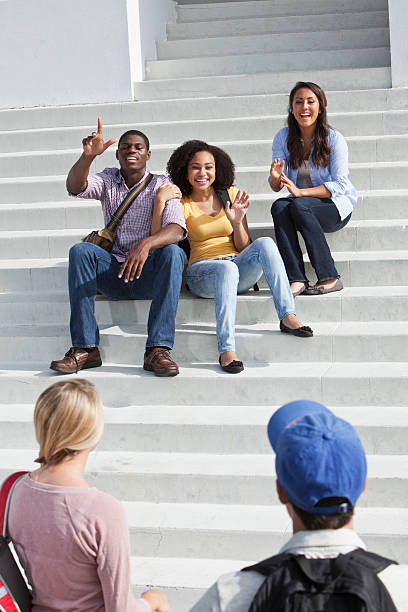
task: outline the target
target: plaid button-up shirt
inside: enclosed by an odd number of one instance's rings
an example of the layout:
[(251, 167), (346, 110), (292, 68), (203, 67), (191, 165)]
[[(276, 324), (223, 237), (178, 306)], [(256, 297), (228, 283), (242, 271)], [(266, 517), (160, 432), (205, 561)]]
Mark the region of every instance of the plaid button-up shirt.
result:
[[(148, 185), (132, 204), (124, 216), (118, 228), (116, 239), (111, 254), (120, 262), (124, 261), (131, 248), (144, 238), (150, 235), (154, 200), (160, 186), (171, 181), (163, 175), (154, 175), (152, 179)], [(70, 193), (69, 195), (79, 198), (100, 200), (103, 212), (105, 225), (107, 225), (129, 190), (121, 173), (118, 168), (106, 168), (101, 172), (94, 174), (89, 174), (87, 188), (82, 192), (76, 195)], [(175, 223), (182, 227), (186, 233), (186, 226), (183, 212), (183, 208), (179, 199), (172, 199), (167, 202), (163, 214), (162, 227)], [(140, 182), (146, 177), (146, 173)]]

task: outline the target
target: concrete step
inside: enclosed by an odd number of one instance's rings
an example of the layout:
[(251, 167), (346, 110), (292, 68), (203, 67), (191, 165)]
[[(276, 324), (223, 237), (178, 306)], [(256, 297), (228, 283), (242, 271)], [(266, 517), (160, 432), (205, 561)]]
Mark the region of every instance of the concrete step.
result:
[[(128, 406), (121, 408), (104, 407), (105, 419), (104, 437), (98, 448), (105, 451), (114, 448), (119, 451), (204, 453), (229, 454), (270, 454), (271, 450), (266, 435), (266, 428), (269, 418), (278, 407), (250, 405), (246, 406), (150, 406)], [(375, 455), (401, 455), (407, 453), (408, 412), (405, 407), (382, 406), (331, 407), (336, 414), (352, 423), (357, 429), (367, 454)], [(36, 449), (38, 445), (35, 439), (33, 424), (33, 405), (13, 405), (12, 411), (9, 404), (0, 406), (0, 443), (2, 449)]]
[(255, 16), (239, 17), (235, 13), (227, 19), (221, 20), (193, 22), (180, 22), (167, 25), (167, 37), (169, 41), (189, 39), (194, 40), (204, 38), (231, 37), (263, 34), (296, 33), (302, 33), (306, 31), (333, 31), (347, 29), (356, 29), (360, 31), (365, 28), (388, 27), (388, 10), (371, 11), (348, 12), (332, 14), (326, 11), (313, 15), (278, 16), (274, 14), (270, 16)]
[(385, 47), (389, 46), (389, 27), (383, 27), (371, 28), (367, 27), (359, 31), (359, 36), (356, 35), (355, 29), (340, 29), (335, 31), (319, 30), (288, 33), (275, 33), (244, 35), (224, 37), (202, 37), (192, 40), (181, 40), (159, 41), (157, 47), (159, 60), (165, 60), (197, 57), (201, 59), (208, 57), (248, 54), (253, 53), (258, 55), (261, 48), (265, 53), (290, 51), (301, 51), (307, 49), (318, 49), (322, 50)]
[[(176, 146), (187, 139), (196, 138), (211, 142), (258, 141), (265, 141), (265, 136), (270, 134), (270, 139), (286, 122), (286, 114), (264, 114), (269, 108), (259, 109), (259, 116), (225, 117), (220, 119), (186, 120), (175, 120), (163, 122), (137, 123), (137, 127), (149, 136), (154, 154), (165, 145)], [(2, 154), (28, 152), (51, 152), (72, 149), (80, 151), (82, 138), (96, 129), (92, 124), (78, 127), (44, 128), (25, 130), (9, 130), (0, 132), (0, 143)], [(330, 124), (347, 137), (379, 137), (395, 135), (405, 135), (408, 128), (408, 110), (381, 110), (377, 111), (330, 113)], [(104, 135), (106, 139), (118, 137), (129, 128), (129, 124), (108, 124), (104, 122)]]
[(333, 90), (374, 89), (391, 87), (391, 72), (389, 67), (349, 68), (327, 70), (321, 69), (309, 70), (305, 69), (301, 70), (293, 69), (289, 71), (279, 73), (279, 78), (274, 74), (269, 72), (263, 73), (175, 78), (166, 78), (134, 83), (134, 91), (135, 99), (141, 100), (172, 99), (227, 96), (237, 95), (278, 93), (290, 91), (295, 83), (300, 80), (318, 82), (323, 89), (328, 91)]
[[(238, 455), (195, 453), (164, 453), (98, 450), (90, 455), (87, 465), (86, 478), (90, 485), (108, 491), (119, 499), (129, 501), (147, 501), (157, 503), (232, 504), (245, 504), (250, 499), (253, 505), (278, 505), (276, 490), (273, 455), (245, 454)], [(408, 502), (408, 488), (407, 483), (408, 457), (403, 455), (367, 455), (368, 486), (359, 503), (360, 507), (380, 506), (394, 508), (405, 508)], [(0, 450), (0, 475), (2, 479), (13, 470), (31, 469), (37, 454), (34, 450)]]
[[(68, 199), (65, 184), (67, 171), (79, 156), (77, 152), (58, 152), (46, 157), (38, 158), (20, 155), (21, 161), (25, 171), (33, 174), (0, 178), (0, 204), (6, 204), (11, 201), (16, 204), (23, 202), (40, 202)], [(408, 161), (390, 162), (349, 163), (350, 179), (357, 190), (408, 189)], [(268, 187), (268, 180), (270, 165), (236, 167), (236, 184), (249, 192), (251, 196), (255, 194), (263, 194)], [(111, 154), (107, 152), (104, 158), (97, 158), (93, 165), (92, 171), (97, 172), (113, 165), (110, 161)], [(6, 158), (4, 166), (10, 166), (10, 172), (13, 167), (11, 160), (15, 160), (20, 154), (14, 154)], [(157, 173), (165, 172), (164, 167), (153, 166), (154, 160), (150, 172)], [(36, 175), (42, 170), (49, 171), (49, 175)], [(57, 175), (57, 170), (65, 172)], [(264, 163), (271, 161), (266, 159)], [(18, 167), (15, 172), (19, 171)]]
[[(361, 253), (347, 252), (332, 252), (333, 258), (346, 286), (390, 286), (397, 285), (407, 278), (408, 251), (366, 251)], [(0, 261), (0, 291), (19, 291), (62, 290), (66, 289), (67, 275), (67, 260), (60, 258), (53, 259), (5, 260)], [(313, 272), (310, 265), (306, 262), (306, 272), (312, 282)]]
[[(349, 149), (349, 162), (354, 163), (399, 162), (408, 160), (408, 135), (396, 135), (390, 136), (356, 136), (348, 137), (347, 141)], [(272, 161), (271, 140), (252, 140), (247, 140), (223, 142), (215, 143), (227, 151), (237, 166), (258, 165), (264, 165), (266, 160)], [(155, 156), (157, 163), (161, 151), (157, 151), (159, 155)]]
[[(94, 226), (82, 227), (82, 229), (37, 230), (14, 231), (10, 230), (0, 231), (0, 259), (57, 258), (67, 256), (71, 246), (81, 240)], [(329, 233), (327, 237), (330, 248), (335, 251), (377, 251), (382, 248), (389, 250), (406, 250), (408, 243), (408, 219), (399, 219), (395, 220), (351, 221), (341, 232)], [(270, 236), (275, 240), (275, 235), (270, 214), (270, 203), (266, 208), (264, 218), (266, 222), (249, 225), (252, 239), (264, 236)], [(306, 252), (304, 245), (302, 250)]]
[[(277, 323), (268, 324), (236, 325), (235, 333), (237, 352), (247, 366), (262, 363), (296, 363), (300, 361), (325, 362), (365, 362), (371, 360), (378, 362), (408, 362), (408, 333), (406, 321), (382, 322), (359, 322), (313, 323), (314, 338), (300, 339), (280, 332)], [(34, 364), (40, 355), (49, 356), (49, 360), (62, 358), (71, 344), (68, 322), (64, 326), (42, 325), (0, 326), (0, 364)], [(121, 324), (101, 328), (100, 350), (103, 362), (128, 365), (134, 363), (134, 356), (143, 354), (146, 340), (146, 323)], [(175, 346), (172, 354), (178, 363), (184, 364), (216, 361), (218, 356), (215, 323), (209, 324), (190, 323), (177, 326)], [(271, 301), (270, 308), (274, 309)]]
[[(357, 190), (394, 189), (392, 188), (408, 189), (408, 162), (396, 162), (349, 163), (349, 168), (350, 172), (349, 177), (351, 181)], [(235, 175), (236, 179), (236, 184), (247, 191), (251, 194), (259, 194), (265, 192), (265, 187), (269, 174), (270, 166), (257, 166), (237, 167)]]
[[(405, 286), (387, 286), (345, 287), (343, 291), (324, 296), (299, 296), (296, 300), (296, 308), (299, 318), (310, 323), (318, 322), (379, 321), (408, 321), (408, 285)], [(45, 291), (39, 292), (32, 291), (25, 293), (0, 293), (0, 319), (5, 326), (30, 324), (35, 325), (68, 325), (70, 310), (67, 288), (56, 292)], [(95, 309), (97, 320), (101, 326), (143, 324), (147, 322), (150, 305), (149, 300), (135, 300), (113, 301), (97, 295)], [(277, 323), (277, 315), (272, 305), (268, 289), (262, 289), (256, 293), (252, 291), (238, 296), (236, 321), (238, 325), (250, 325), (260, 323)], [(195, 322), (199, 324), (214, 324), (214, 301), (197, 298), (183, 288), (180, 297), (177, 315), (177, 324), (182, 325)]]
[[(274, 135), (286, 122), (286, 115), (266, 115), (255, 117), (241, 117), (196, 121), (175, 121), (171, 122), (138, 124), (138, 128), (149, 135), (154, 162), (165, 165), (172, 150), (182, 142), (194, 138), (205, 140), (226, 148), (235, 146), (237, 151), (229, 150), (236, 163), (245, 163), (242, 159), (244, 154), (254, 156), (257, 150), (261, 160), (265, 158), (265, 148), (269, 159), (271, 143)], [(408, 111), (372, 111), (361, 113), (330, 113), (330, 124), (342, 133), (349, 141), (351, 161), (356, 161), (365, 156), (369, 157), (365, 161), (393, 161), (386, 156), (393, 155), (406, 159), (406, 148), (405, 140), (408, 127)], [(93, 130), (93, 126), (84, 126), (77, 128), (55, 128), (49, 129), (4, 131), (0, 133), (1, 156), (2, 166), (13, 153), (12, 163), (4, 168), (3, 175), (8, 176), (7, 172), (15, 170), (16, 175), (21, 176), (20, 162), (27, 163), (23, 155), (30, 159), (34, 157), (41, 161), (42, 156), (59, 155), (64, 152), (75, 151), (76, 156), (81, 154), (81, 139)], [(129, 126), (125, 124), (104, 126), (104, 138), (118, 138)], [(113, 160), (114, 147), (100, 159), (106, 161), (107, 155)], [(404, 146), (397, 146), (399, 138)], [(243, 151), (242, 142), (246, 143)]]
[[(97, 115), (101, 115), (106, 125), (124, 125), (128, 128), (132, 126), (155, 122), (167, 124), (181, 119), (193, 121), (211, 119), (227, 119), (235, 117), (248, 117), (279, 114), (286, 115), (288, 90), (281, 88), (282, 93), (272, 93), (232, 96), (226, 92), (222, 98), (215, 97), (215, 91), (212, 95), (210, 90), (205, 90), (201, 98), (165, 100), (154, 100), (122, 103), (78, 105), (51, 107), (42, 107), (0, 110), (0, 131), (21, 131), (26, 133), (28, 140), (32, 129), (44, 129), (47, 133), (53, 129), (70, 127), (80, 129), (80, 141), (84, 134), (80, 126), (85, 126), (85, 132), (89, 133), (89, 127), (95, 128)], [(330, 113), (361, 112), (395, 110), (406, 110), (407, 89), (402, 88), (341, 91), (332, 86), (333, 91), (327, 91), (328, 107)], [(36, 144), (30, 148), (37, 151), (41, 144), (41, 134), (37, 134)], [(212, 98), (209, 105), (208, 98), (211, 94)], [(290, 81), (290, 89), (295, 81)]]
[[(302, 397), (321, 402), (329, 406), (371, 405), (376, 406), (390, 405), (406, 407), (406, 399), (408, 391), (408, 374), (406, 363), (315, 363), (309, 362), (264, 364), (248, 367), (231, 383), (231, 377), (221, 371), (219, 365), (198, 363), (182, 367), (179, 376), (169, 379), (160, 379), (142, 369), (143, 354), (135, 355), (131, 365), (105, 364), (100, 368), (82, 371), (80, 376), (91, 380), (96, 385), (105, 405), (114, 406), (145, 405), (147, 397), (151, 405), (171, 406), (176, 405), (219, 405), (222, 398), (228, 399), (228, 405), (278, 405)], [(28, 368), (25, 364), (5, 366), (0, 371), (0, 380), (2, 392), (2, 404), (34, 403), (42, 390), (61, 378), (49, 369), (49, 355), (39, 355), (37, 361)]]
[[(0, 172), (0, 178), (10, 178), (23, 176), (60, 175), (68, 171), (82, 153), (80, 148), (61, 150), (28, 151), (0, 154), (1, 167)], [(272, 141), (275, 131), (269, 131), (266, 121), (259, 121), (254, 124), (255, 131), (259, 133), (260, 139), (255, 141), (256, 133), (251, 139), (243, 140), (244, 134), (240, 133), (240, 121), (231, 125), (232, 132), (228, 140), (223, 142), (220, 134), (217, 140), (206, 138), (227, 151), (237, 166), (263, 166), (271, 161), (272, 153)], [(353, 136), (347, 138), (349, 149), (349, 159), (350, 163), (393, 162), (408, 161), (408, 134), (399, 135)], [(152, 145), (152, 163), (157, 168), (161, 168), (160, 172), (164, 172), (169, 158), (175, 148), (185, 139), (181, 138), (173, 143), (164, 145)], [(113, 148), (94, 161), (91, 171), (100, 171), (107, 167), (117, 166), (116, 156)], [(200, 137), (194, 130), (193, 126), (188, 126), (190, 131), (186, 139)], [(270, 134), (270, 139), (265, 140), (266, 134)], [(408, 126), (408, 112), (405, 118)], [(262, 136), (261, 131), (262, 123), (264, 128)], [(201, 134), (201, 138), (205, 138), (205, 134)], [(235, 134), (236, 140), (231, 139)]]
[[(344, 251), (353, 251), (357, 252), (374, 250), (377, 251), (381, 249), (388, 250), (406, 250), (408, 243), (408, 220), (376, 221), (350, 221), (348, 225), (340, 232), (336, 232), (331, 234), (327, 234), (327, 239), (331, 250), (339, 252)], [(265, 223), (250, 225), (251, 236), (254, 241), (257, 237), (270, 236), (275, 240), (275, 232), (271, 225), (268, 221)], [(303, 252), (306, 253), (306, 248), (301, 238), (300, 241)], [(264, 215), (267, 219), (268, 214)], [(7, 257), (7, 249), (5, 253)]]
[[(336, 263), (337, 270), (342, 277), (345, 286), (388, 286), (408, 284), (408, 251), (363, 251), (358, 253), (354, 252), (333, 252), (332, 255)], [(43, 291), (66, 290), (67, 282), (67, 260), (59, 258), (51, 259), (38, 259), (0, 260), (0, 292)], [(311, 282), (314, 278), (314, 274), (309, 263), (306, 263), (306, 271)]]
[(200, 22), (209, 20), (214, 21), (222, 19), (230, 19), (232, 15), (236, 17), (249, 17), (253, 16), (262, 17), (281, 15), (287, 17), (293, 15), (305, 16), (310, 15), (319, 15), (323, 13), (332, 13), (335, 18), (337, 14), (362, 11), (367, 12), (387, 9), (387, 0), (342, 0), (334, 4), (328, 0), (305, 0), (300, 5), (296, 0), (282, 1), (263, 0), (259, 2), (246, 1), (238, 1), (231, 4), (209, 4), (203, 3), (197, 6), (180, 6), (177, 10), (177, 19), (178, 23), (189, 22)]
[[(352, 217), (353, 221), (367, 221), (369, 225), (371, 221), (384, 219), (384, 211), (387, 211), (387, 219), (391, 220), (401, 219), (407, 217), (408, 209), (408, 190), (403, 189), (399, 190), (379, 190), (359, 191), (357, 203), (354, 208)], [(270, 211), (271, 205), (274, 200), (284, 196), (286, 193), (283, 189), (281, 192), (268, 194), (256, 194), (251, 197), (251, 205), (248, 211), (248, 219), (251, 224), (262, 223), (268, 223), (270, 219)], [(7, 216), (12, 218), (8, 211)], [(18, 227), (23, 228), (24, 224)]]
[(14, 204), (2, 205), (0, 209), (3, 218), (1, 228), (18, 231), (31, 230), (36, 231), (66, 229), (74, 229), (80, 226), (94, 229), (104, 225), (103, 217), (100, 202), (93, 200), (75, 200), (67, 195), (65, 201), (51, 202), (39, 202), (23, 204)]
[[(291, 522), (284, 506), (272, 506), (205, 504), (156, 504), (139, 502), (124, 502), (130, 531), (131, 551), (135, 554), (141, 550), (152, 551), (159, 557), (168, 558), (170, 565), (173, 557), (182, 557), (194, 559), (235, 559), (240, 556), (248, 560), (267, 558), (274, 551), (278, 551), (285, 543), (291, 530)], [(408, 510), (377, 507), (357, 507), (354, 520), (356, 530), (363, 539), (369, 549), (395, 559), (400, 563), (408, 563)], [(157, 525), (161, 526), (158, 533)]]
[(390, 67), (390, 49), (384, 43), (381, 47), (350, 49), (324, 49), (324, 53), (320, 50), (309, 50), (268, 53), (229, 55), (218, 55), (215, 63), (210, 57), (203, 61), (203, 57), (163, 60), (146, 61), (146, 79), (150, 80), (159, 79), (172, 79), (194, 77), (204, 77), (224, 75), (243, 75), (261, 73), (277, 74), (282, 71), (301, 70), (308, 70), (311, 65), (315, 66), (315, 70), (333, 70)]
[[(0, 209), (2, 214), (2, 228), (9, 231), (40, 230), (53, 230), (74, 229), (81, 227), (93, 229), (104, 225), (100, 204), (97, 200), (78, 201), (66, 196), (65, 201), (55, 202), (36, 202), (24, 204), (3, 204)], [(408, 218), (408, 190), (401, 190), (393, 189), (386, 190), (361, 191), (358, 195), (358, 201), (353, 212), (353, 221), (368, 220), (380, 220), (384, 218), (384, 213), (386, 209), (389, 221)], [(272, 202), (287, 193), (284, 191), (277, 193), (271, 191), (270, 193), (256, 194), (251, 197), (251, 205), (248, 211), (248, 219), (251, 224), (264, 223), (271, 223), (270, 210)]]

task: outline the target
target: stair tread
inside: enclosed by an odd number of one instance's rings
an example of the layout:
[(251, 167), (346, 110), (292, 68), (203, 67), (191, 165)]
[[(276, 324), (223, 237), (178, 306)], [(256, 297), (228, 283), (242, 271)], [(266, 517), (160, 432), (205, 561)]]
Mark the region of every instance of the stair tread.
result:
[[(189, 475), (258, 477), (275, 478), (273, 452), (269, 454), (246, 454), (242, 455), (232, 454), (161, 452), (113, 451), (105, 451), (97, 449), (88, 459), (86, 471), (90, 472), (113, 473), (154, 474), (176, 474)], [(367, 455), (368, 473), (368, 479), (385, 478), (408, 479), (408, 455)], [(25, 466), (30, 466), (38, 454), (36, 450), (16, 449), (0, 449), (1, 469), (21, 469)]]
[[(123, 407), (104, 407), (105, 424), (143, 424), (166, 425), (226, 426), (265, 427), (270, 417), (280, 406), (261, 406), (257, 405), (233, 406), (179, 406), (148, 405), (144, 406), (131, 405)], [(408, 411), (405, 407), (397, 406), (368, 406), (330, 406), (337, 416), (349, 421), (356, 427), (374, 427), (378, 428), (403, 427), (408, 427)], [(0, 423), (13, 422), (32, 422), (34, 405), (30, 404), (14, 404), (11, 412), (9, 404), (0, 404)]]
[[(130, 502), (122, 502), (126, 512), (129, 528), (157, 528), (158, 523), (162, 529), (209, 530), (224, 531), (280, 533), (291, 530), (290, 520), (283, 505), (278, 506), (225, 504), (197, 504)], [(393, 508), (385, 507), (356, 507), (354, 520), (356, 530), (361, 534), (395, 535), (408, 536), (408, 508), (399, 508), (397, 514)]]
[[(356, 337), (364, 335), (382, 335), (402, 337), (408, 335), (407, 321), (362, 321), (324, 322), (320, 321), (313, 323), (314, 336), (334, 336), (351, 335)], [(0, 325), (0, 337), (20, 337), (31, 338), (61, 336), (68, 335), (68, 325), (41, 324), (29, 324)], [(100, 326), (101, 336), (117, 335), (125, 337), (129, 336), (146, 335), (146, 322), (141, 323), (107, 324)], [(265, 332), (275, 331), (280, 334), (277, 324), (263, 323), (256, 323), (248, 325), (236, 324), (236, 336), (252, 335), (256, 333), (261, 335)], [(206, 334), (210, 333), (215, 335), (216, 324), (215, 323), (202, 323), (198, 322), (181, 324), (176, 324), (176, 333), (180, 335), (184, 333)]]

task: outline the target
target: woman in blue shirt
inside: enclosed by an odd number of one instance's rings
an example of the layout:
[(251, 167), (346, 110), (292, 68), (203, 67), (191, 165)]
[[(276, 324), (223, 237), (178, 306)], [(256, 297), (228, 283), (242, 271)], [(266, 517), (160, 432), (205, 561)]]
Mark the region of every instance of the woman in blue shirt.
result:
[[(333, 260), (324, 233), (334, 232), (345, 226), (350, 219), (357, 196), (356, 191), (348, 177), (348, 148), (343, 136), (328, 125), (326, 111), (327, 102), (325, 94), (319, 86), (310, 82), (297, 82), (289, 97), (288, 127), (281, 130), (276, 134), (273, 143), (273, 162), (270, 170), (269, 183), (272, 189), (277, 192), (286, 187), (290, 194), (274, 202), (271, 211), (274, 223), (277, 244), (285, 265), (293, 295), (317, 295), (341, 290), (343, 286)], [(316, 273), (317, 283), (310, 287), (305, 272), (302, 252), (298, 241), (297, 230), (303, 235), (310, 261)]]

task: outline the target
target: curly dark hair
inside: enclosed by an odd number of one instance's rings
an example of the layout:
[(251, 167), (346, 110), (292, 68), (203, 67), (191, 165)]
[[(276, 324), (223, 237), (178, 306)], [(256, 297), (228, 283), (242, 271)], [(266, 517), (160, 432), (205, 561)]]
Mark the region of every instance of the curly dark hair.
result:
[(219, 148), (199, 140), (189, 140), (176, 149), (172, 154), (167, 164), (167, 173), (172, 182), (179, 187), (184, 197), (190, 195), (192, 191), (192, 187), (187, 178), (187, 169), (189, 163), (196, 153), (203, 151), (207, 151), (213, 155), (215, 161), (216, 177), (212, 186), (216, 190), (223, 189), (227, 189), (233, 185), (235, 176), (235, 167), (230, 157), (226, 152)]
[(287, 122), (289, 130), (287, 144), (289, 155), (288, 165), (293, 169), (297, 168), (302, 164), (303, 158), (303, 146), (301, 140), (301, 134), (299, 126), (292, 112), (293, 102), (296, 93), (299, 89), (306, 88), (311, 90), (316, 96), (319, 102), (319, 112), (313, 138), (313, 143), (312, 160), (315, 166), (326, 168), (329, 162), (330, 150), (328, 142), (329, 128), (326, 111), (327, 101), (324, 91), (316, 84), (312, 82), (304, 82), (298, 81), (289, 94), (289, 98), (288, 115)]

